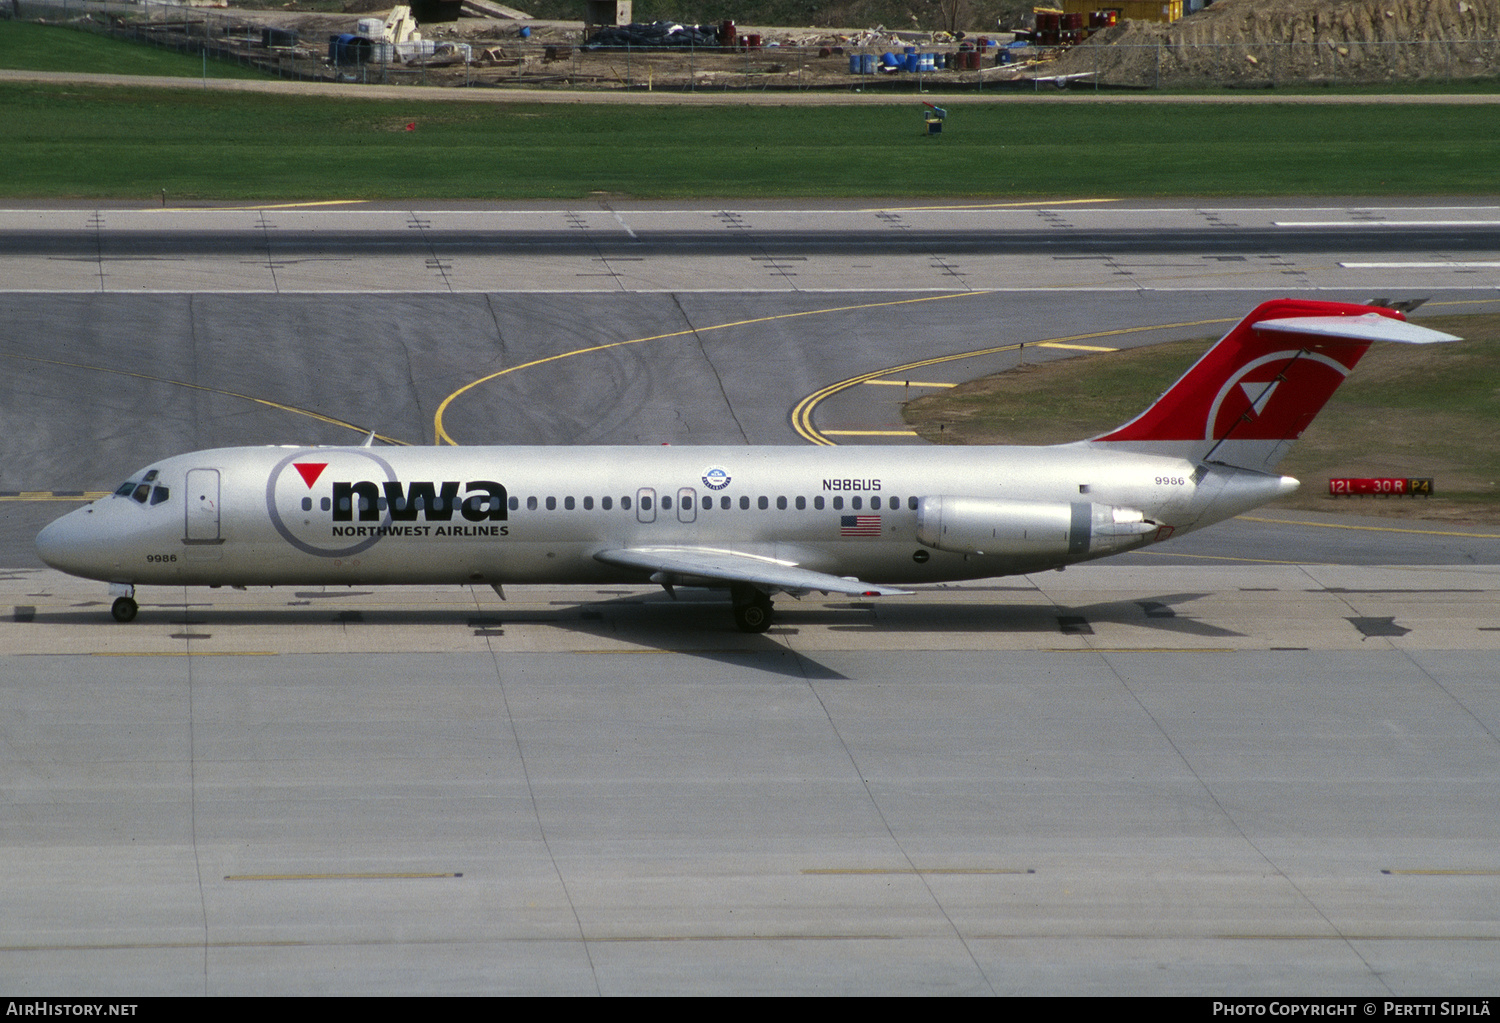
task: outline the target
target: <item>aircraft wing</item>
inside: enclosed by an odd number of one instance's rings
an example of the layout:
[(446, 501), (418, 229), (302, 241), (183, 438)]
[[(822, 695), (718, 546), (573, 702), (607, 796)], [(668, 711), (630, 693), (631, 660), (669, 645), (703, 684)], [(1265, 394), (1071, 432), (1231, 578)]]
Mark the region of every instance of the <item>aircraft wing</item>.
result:
[(903, 595), (913, 591), (877, 585), (802, 568), (777, 560), (718, 549), (697, 547), (641, 547), (603, 550), (595, 554), (595, 559), (607, 564), (649, 572), (653, 582), (694, 586), (699, 580), (720, 583), (746, 583), (760, 587), (796, 593), (819, 591), (865, 596)]

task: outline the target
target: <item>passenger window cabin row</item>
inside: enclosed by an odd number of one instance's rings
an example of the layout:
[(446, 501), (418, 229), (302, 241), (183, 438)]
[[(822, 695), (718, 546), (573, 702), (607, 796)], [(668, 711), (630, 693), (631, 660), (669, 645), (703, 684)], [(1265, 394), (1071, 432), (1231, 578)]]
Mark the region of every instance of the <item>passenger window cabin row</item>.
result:
[[(607, 495), (596, 500), (593, 496), (581, 497), (529, 496), (523, 499), (512, 495), (507, 502), (510, 511), (528, 510), (573, 511), (613, 510), (616, 505), (623, 511), (632, 511), (635, 500), (628, 495), (615, 499)], [(802, 495), (794, 498), (761, 496), (752, 500), (750, 496), (740, 496), (737, 500), (727, 495), (720, 495), (716, 506), (714, 496), (706, 495), (700, 498), (699, 506), (703, 511), (718, 510), (768, 510), (773, 506), (779, 510), (807, 510), (810, 501)], [(827, 507), (839, 511), (852, 510), (865, 510), (866, 498), (860, 494), (846, 498), (840, 495), (827, 499), (820, 495), (812, 498), (810, 503), (813, 510), (823, 510)], [(894, 496), (873, 495), (868, 498), (869, 511), (898, 510), (901, 506), (901, 498)], [(658, 500), (663, 511), (673, 510), (673, 495), (662, 495)], [(653, 497), (641, 496), (639, 500), (643, 511), (653, 510)], [(907, 509), (917, 511), (918, 497), (906, 498)], [(380, 511), (387, 510), (387, 498), (378, 498), (377, 506)], [(324, 511), (329, 510), (330, 502), (326, 497), (320, 502)], [(311, 499), (303, 499), (303, 510), (311, 510)], [(344, 511), (348, 511), (349, 498), (340, 501)], [(365, 498), (360, 498), (360, 511), (366, 510)], [(417, 499), (418, 507), (424, 503)]]
[[(704, 495), (698, 501), (702, 511), (718, 510), (768, 510), (773, 506), (779, 510), (807, 510), (810, 501), (802, 495), (794, 498), (761, 496), (753, 499), (748, 496), (740, 496), (737, 500), (727, 495), (720, 495), (716, 506), (713, 495)], [(570, 495), (562, 498), (529, 496), (524, 499), (525, 510), (576, 510), (593, 511), (596, 506), (593, 496), (576, 499)], [(902, 506), (900, 497), (875, 495), (868, 498), (869, 510), (897, 510)], [(824, 510), (826, 506), (839, 511), (846, 509), (846, 498), (841, 495), (832, 497), (825, 504), (825, 498), (820, 495), (810, 499), (813, 510)], [(862, 494), (847, 498), (847, 509), (864, 511), (866, 499)], [(613, 510), (616, 500), (606, 495), (598, 500), (598, 507), (605, 511)], [(674, 498), (667, 493), (659, 497), (660, 510), (672, 510)], [(626, 511), (633, 510), (632, 496), (618, 498), (619, 509)], [(523, 499), (511, 496), (508, 504), (510, 511), (519, 511), (523, 505)], [(652, 511), (653, 497), (640, 496), (641, 510)], [(913, 496), (906, 499), (908, 510), (917, 511), (919, 498)]]

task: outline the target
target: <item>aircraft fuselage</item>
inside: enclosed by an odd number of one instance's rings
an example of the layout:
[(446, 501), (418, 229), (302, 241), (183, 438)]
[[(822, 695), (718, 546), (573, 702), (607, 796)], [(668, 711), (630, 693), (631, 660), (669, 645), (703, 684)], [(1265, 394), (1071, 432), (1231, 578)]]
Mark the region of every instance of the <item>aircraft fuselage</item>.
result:
[[(641, 581), (641, 573), (606, 564), (594, 556), (610, 549), (678, 546), (727, 551), (832, 574), (894, 584), (922, 583), (1037, 571), (1110, 554), (1208, 524), (1287, 492), (1294, 480), (1224, 467), (1205, 473), (1189, 460), (1068, 445), (1031, 448), (608, 448), (228, 448), (165, 459), (131, 477), (136, 485), (58, 520), (38, 542), (48, 563), (84, 577), (141, 584), (591, 583)], [(1012, 528), (985, 544), (932, 535), (935, 500), (947, 495), (950, 518), (958, 502), (995, 502)], [(1133, 527), (1117, 533), (1103, 510), (1125, 509)], [(132, 496), (143, 485), (152, 492), (143, 501)]]

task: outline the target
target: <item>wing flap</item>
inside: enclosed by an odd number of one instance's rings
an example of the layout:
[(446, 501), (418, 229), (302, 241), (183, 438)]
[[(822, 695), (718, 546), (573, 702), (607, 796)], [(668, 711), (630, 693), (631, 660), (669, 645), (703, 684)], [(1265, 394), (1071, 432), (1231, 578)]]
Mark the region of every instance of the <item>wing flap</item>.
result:
[(822, 591), (864, 596), (904, 595), (913, 591), (877, 585), (807, 569), (772, 559), (717, 549), (689, 547), (652, 547), (605, 550), (595, 553), (595, 559), (608, 564), (663, 575), (670, 581), (703, 579), (727, 583), (741, 582), (768, 588), (795, 592)]

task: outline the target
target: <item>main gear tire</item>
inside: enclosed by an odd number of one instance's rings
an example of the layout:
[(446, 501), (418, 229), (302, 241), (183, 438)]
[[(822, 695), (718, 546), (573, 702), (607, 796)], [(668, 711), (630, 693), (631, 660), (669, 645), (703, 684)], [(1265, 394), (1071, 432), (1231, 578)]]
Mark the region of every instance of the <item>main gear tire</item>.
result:
[(764, 633), (770, 627), (773, 616), (773, 607), (769, 598), (763, 597), (745, 605), (734, 608), (734, 618), (736, 626), (740, 631), (751, 634)]

